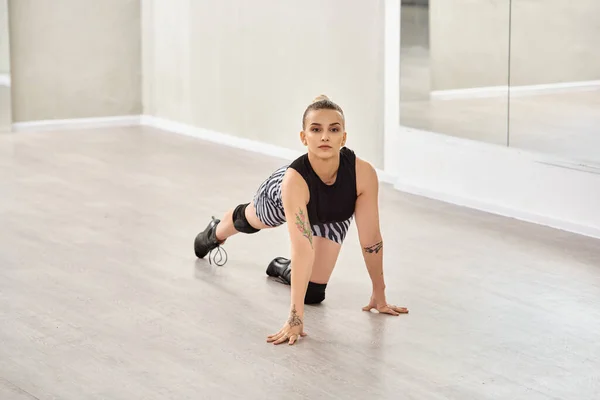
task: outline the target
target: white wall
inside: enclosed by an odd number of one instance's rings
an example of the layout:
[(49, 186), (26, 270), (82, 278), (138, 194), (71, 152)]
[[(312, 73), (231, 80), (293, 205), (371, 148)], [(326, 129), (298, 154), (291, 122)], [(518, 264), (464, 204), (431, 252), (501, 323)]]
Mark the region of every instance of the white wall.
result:
[(232, 0), (219, 2), (204, 0), (142, 0), (143, 70), (144, 114), (220, 133), (291, 149), (302, 150), (298, 134), (301, 129), (301, 118), (305, 108), (315, 96), (325, 93), (342, 106), (347, 118), (348, 145), (360, 155), (382, 168), (383, 160), (384, 90), (383, 81), (384, 0), (347, 2), (343, 0), (289, 2), (273, 0)]
[(118, 116), (141, 114), (141, 80), (140, 5), (139, 0), (9, 0), (13, 121), (17, 123), (44, 120)]

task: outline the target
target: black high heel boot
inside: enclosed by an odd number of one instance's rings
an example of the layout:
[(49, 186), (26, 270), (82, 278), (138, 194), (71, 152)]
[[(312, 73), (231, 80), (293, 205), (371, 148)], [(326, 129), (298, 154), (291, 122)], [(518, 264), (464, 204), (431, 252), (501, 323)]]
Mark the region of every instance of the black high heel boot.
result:
[(266, 270), (267, 275), (274, 277), (280, 278), (281, 281), (286, 284), (291, 285), (291, 260), (287, 259), (283, 257), (277, 257), (271, 261)]

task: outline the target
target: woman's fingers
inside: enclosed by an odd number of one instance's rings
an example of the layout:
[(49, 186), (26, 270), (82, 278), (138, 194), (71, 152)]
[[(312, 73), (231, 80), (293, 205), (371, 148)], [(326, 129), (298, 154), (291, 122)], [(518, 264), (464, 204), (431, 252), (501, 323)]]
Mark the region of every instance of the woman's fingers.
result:
[(267, 342), (272, 342), (277, 345), (289, 340), (289, 344), (291, 345), (297, 342), (301, 336), (302, 337), (307, 336), (307, 333), (303, 330), (299, 333), (294, 333), (294, 331), (288, 327), (285, 327), (275, 334), (267, 336)]
[(283, 330), (280, 330), (278, 333), (271, 335), (268, 336), (267, 341), (270, 342), (274, 341), (278, 339), (284, 334)]
[(400, 315), (399, 314), (399, 313), (395, 311), (395, 310), (388, 306), (385, 306), (381, 311), (381, 312), (396, 316)]
[(384, 306), (380, 307), (377, 307), (371, 304), (368, 305), (362, 308), (363, 311), (371, 311), (374, 307), (379, 313), (383, 313), (393, 315), (405, 314), (408, 313), (408, 309), (404, 307), (400, 307), (393, 305), (388, 304)]
[(275, 341), (273, 343), (276, 345), (280, 344), (288, 340), (288, 335), (289, 334), (285, 333)]
[(278, 332), (274, 334), (268, 335), (268, 339), (271, 339), (281, 334), (281, 331)]
[(408, 313), (408, 309), (405, 307), (392, 306), (390, 307), (396, 311), (396, 312), (401, 313)]

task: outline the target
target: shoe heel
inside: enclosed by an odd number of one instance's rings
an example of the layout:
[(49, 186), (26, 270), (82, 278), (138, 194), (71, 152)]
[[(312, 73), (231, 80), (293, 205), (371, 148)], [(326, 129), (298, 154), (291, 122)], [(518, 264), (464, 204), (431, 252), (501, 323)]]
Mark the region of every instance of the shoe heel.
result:
[(194, 241), (194, 251), (196, 256), (201, 259), (205, 257), (212, 250), (222, 244), (217, 242), (213, 243), (216, 237), (215, 233), (216, 231), (216, 227), (221, 221), (213, 216), (212, 216), (210, 221), (204, 230), (197, 235)]
[(291, 260), (287, 259), (283, 257), (277, 257), (271, 261), (268, 266), (266, 270), (266, 275), (273, 277), (281, 277), (285, 270), (290, 266)]

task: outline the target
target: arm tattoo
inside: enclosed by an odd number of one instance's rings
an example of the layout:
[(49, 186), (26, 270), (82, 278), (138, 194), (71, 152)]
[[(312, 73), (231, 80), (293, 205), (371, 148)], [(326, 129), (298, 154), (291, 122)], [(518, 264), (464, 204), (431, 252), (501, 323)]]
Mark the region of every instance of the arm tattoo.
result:
[(302, 320), (297, 314), (297, 312), (295, 306), (294, 304), (292, 309), (291, 314), (288, 320), (288, 324), (292, 327), (302, 325)]
[(370, 253), (377, 253), (381, 250), (383, 246), (382, 241), (379, 242), (373, 245), (364, 247), (365, 252)]
[(313, 236), (312, 234), (312, 230), (308, 221), (305, 214), (303, 212), (301, 208), (298, 213), (296, 215), (296, 225), (298, 229), (302, 232), (303, 236), (307, 238), (311, 245), (311, 249), (313, 245), (312, 240)]

